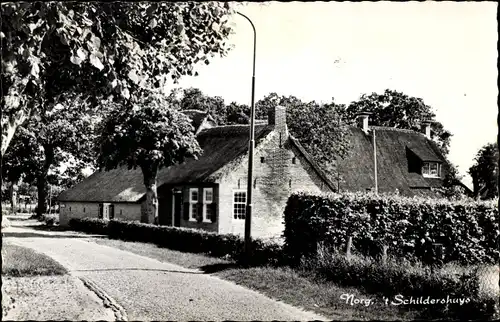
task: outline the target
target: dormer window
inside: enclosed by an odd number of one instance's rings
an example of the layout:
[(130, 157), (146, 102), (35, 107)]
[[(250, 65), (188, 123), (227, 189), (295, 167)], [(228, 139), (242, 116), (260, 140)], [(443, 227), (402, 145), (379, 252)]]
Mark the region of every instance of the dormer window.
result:
[(424, 162), (423, 165), (422, 170), (422, 174), (424, 177), (435, 178), (439, 178), (441, 174), (440, 164), (437, 162)]

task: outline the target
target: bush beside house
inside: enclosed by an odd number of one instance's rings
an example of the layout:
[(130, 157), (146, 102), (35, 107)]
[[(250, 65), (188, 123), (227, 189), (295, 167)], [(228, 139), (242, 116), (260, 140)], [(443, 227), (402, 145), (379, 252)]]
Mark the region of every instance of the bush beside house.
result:
[[(114, 220), (107, 220), (92, 218), (84, 218), (82, 219), (71, 219), (69, 224), (72, 229), (89, 233), (102, 234), (107, 235), (111, 238), (129, 241), (153, 243), (159, 246), (180, 251), (196, 253), (203, 253), (218, 257), (227, 257), (239, 262), (244, 262), (244, 241), (242, 237), (231, 234), (220, 234), (194, 229), (173, 227), (169, 226), (161, 226), (141, 223), (137, 221), (133, 222)], [(250, 265), (283, 265), (285, 262), (281, 246), (271, 242), (259, 239), (252, 239), (253, 256)]]
[[(310, 257), (316, 256), (318, 243), (330, 249), (345, 249), (348, 238), (352, 236), (352, 248), (354, 252), (373, 257), (379, 255), (383, 246), (388, 247), (388, 254), (412, 260), (416, 259), (428, 264), (439, 262), (459, 262), (463, 264), (489, 263), (494, 264), (499, 262), (499, 217), (498, 208), (492, 203), (464, 201), (451, 202), (444, 200), (400, 197), (396, 196), (377, 196), (373, 194), (309, 195), (298, 193), (290, 196), (285, 211), (285, 250), (295, 263), (299, 263), (301, 256)], [(439, 258), (435, 251), (435, 244), (441, 244), (444, 248), (443, 258)]]
[[(498, 294), (480, 295), (479, 290), (480, 278), (476, 268), (471, 266), (458, 273), (445, 267), (433, 269), (417, 260), (434, 261), (435, 257), (429, 259), (417, 248), (423, 245), (409, 242), (422, 237), (426, 243), (438, 241), (444, 244), (450, 252), (446, 253), (445, 261), (478, 262), (494, 262), (498, 257), (498, 249), (494, 246), (498, 239), (498, 210), (486, 203), (447, 202), (357, 194), (313, 196), (294, 194), (289, 198), (285, 213), (285, 242), (283, 246), (261, 240), (253, 240), (251, 265), (289, 265), (309, 276), (332, 281), (345, 286), (357, 287), (392, 298), (397, 295), (438, 299), (469, 299), (466, 303), (420, 306), (422, 317), (432, 318), (498, 319)], [(70, 220), (70, 226), (74, 229), (94, 233), (106, 234), (115, 239), (155, 243), (159, 246), (181, 251), (207, 254), (218, 257), (225, 257), (242, 263), (244, 256), (244, 240), (236, 235), (223, 235), (199, 230), (120, 221), (85, 218)], [(386, 262), (369, 257), (355, 255), (347, 257), (337, 249), (344, 246), (348, 235), (353, 236), (353, 249), (359, 253), (374, 254), (378, 240), (393, 246)], [(404, 252), (412, 254), (405, 259)], [(447, 241), (449, 237), (455, 244)]]

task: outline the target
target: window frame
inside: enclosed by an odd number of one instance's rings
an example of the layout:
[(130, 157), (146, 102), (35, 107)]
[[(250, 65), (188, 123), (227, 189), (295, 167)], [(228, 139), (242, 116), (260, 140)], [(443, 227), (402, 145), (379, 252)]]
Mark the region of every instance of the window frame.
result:
[[(441, 176), (441, 166), (439, 162), (423, 162), (422, 169), (422, 176), (426, 178), (440, 178)], [(435, 166), (436, 173), (433, 174), (432, 171), (433, 166)]]
[[(207, 213), (208, 205), (210, 205), (214, 203), (214, 191), (213, 187), (206, 187), (204, 188), (203, 189), (203, 222), (210, 223), (212, 222), (212, 218), (207, 218)], [(207, 200), (207, 192), (211, 192), (211, 201)], [(214, 215), (216, 214), (211, 214)]]
[[(242, 220), (244, 221), (246, 218), (246, 211), (247, 195), (247, 191), (242, 189), (236, 189), (238, 190), (233, 190), (232, 198), (232, 202), (233, 208), (232, 206), (233, 212), (232, 219), (235, 220), (241, 221)], [(243, 218), (238, 218), (238, 216), (235, 212), (235, 205), (237, 205), (237, 204), (241, 205), (242, 203), (244, 206), (244, 211)], [(235, 199), (235, 195), (238, 193), (243, 193), (245, 197), (245, 201), (243, 202), (236, 202)]]
[[(198, 221), (197, 220), (197, 214), (193, 219), (193, 205), (197, 205), (195, 206), (198, 207), (198, 202), (199, 204), (199, 189), (197, 188), (189, 188), (189, 221), (194, 222)], [(193, 192), (196, 192), (197, 194), (197, 199), (195, 200), (193, 200), (192, 195), (193, 197)], [(199, 209), (197, 207), (197, 209), (199, 212)]]

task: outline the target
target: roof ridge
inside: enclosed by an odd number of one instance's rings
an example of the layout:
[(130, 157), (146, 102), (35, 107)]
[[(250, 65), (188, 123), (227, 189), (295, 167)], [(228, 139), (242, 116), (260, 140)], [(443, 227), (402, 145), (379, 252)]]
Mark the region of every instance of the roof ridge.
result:
[(415, 133), (426, 136), (425, 135), (425, 134), (421, 132), (409, 129), (398, 128), (394, 127), (378, 126), (369, 126), (369, 128), (383, 130), (393, 131), (411, 133)]
[[(230, 125), (219, 125), (206, 129), (205, 128), (202, 132), (216, 129), (227, 128), (247, 127), (251, 126), (249, 125), (251, 124), (232, 124)], [(272, 126), (274, 125), (264, 124), (253, 124), (256, 126)]]

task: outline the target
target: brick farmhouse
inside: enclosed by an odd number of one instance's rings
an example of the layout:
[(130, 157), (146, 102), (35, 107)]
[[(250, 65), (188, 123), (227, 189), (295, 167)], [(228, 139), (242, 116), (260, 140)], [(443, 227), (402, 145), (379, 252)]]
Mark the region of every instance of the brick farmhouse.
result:
[[(343, 191), (363, 191), (372, 190), (375, 183), (373, 134), (376, 134), (377, 171), (378, 191), (382, 193), (398, 193), (409, 196), (421, 195), (436, 196), (450, 166), (430, 137), (430, 125), (425, 125), (422, 132), (382, 127), (368, 126), (368, 115), (360, 115), (358, 126), (349, 127), (350, 146), (348, 155), (338, 162), (338, 178), (328, 178), (301, 145), (288, 131), (286, 123), (286, 109), (280, 106), (269, 111), (268, 121), (257, 121), (255, 133), (256, 146), (254, 162), (252, 236), (264, 238), (280, 235), (283, 230), (283, 211), (289, 196), (292, 192), (303, 191), (313, 193)], [(199, 111), (189, 110), (184, 112), (190, 116), (196, 131), (198, 141), (204, 152), (197, 160), (192, 159), (180, 165), (161, 169), (158, 174), (159, 224), (163, 225), (201, 229), (216, 232), (243, 235), (244, 225), (247, 181), (249, 125), (217, 126), (209, 114)], [(60, 225), (67, 225), (71, 218), (96, 217), (123, 220), (141, 220), (141, 208), (144, 204), (146, 194), (141, 169), (131, 170), (120, 168), (110, 171), (98, 171), (59, 196), (60, 208)]]
[[(244, 230), (248, 159), (249, 125), (217, 126), (211, 117), (204, 113), (190, 110), (186, 112), (192, 119), (203, 154), (196, 160), (190, 160), (180, 165), (161, 169), (158, 174), (159, 224), (180, 227), (196, 228), (221, 233), (243, 234)], [(254, 160), (252, 236), (264, 238), (279, 235), (283, 231), (282, 215), (287, 199), (292, 192), (301, 191), (316, 193), (334, 191), (334, 185), (317, 165), (295, 138), (289, 134), (286, 123), (286, 108), (277, 107), (269, 112), (268, 122), (257, 122), (255, 132), (255, 155)], [(60, 225), (67, 225), (71, 218), (96, 217), (124, 220), (141, 220), (141, 207), (145, 199), (145, 190), (141, 169), (129, 170), (124, 167), (110, 171), (97, 171), (83, 181), (59, 196), (60, 208)]]

